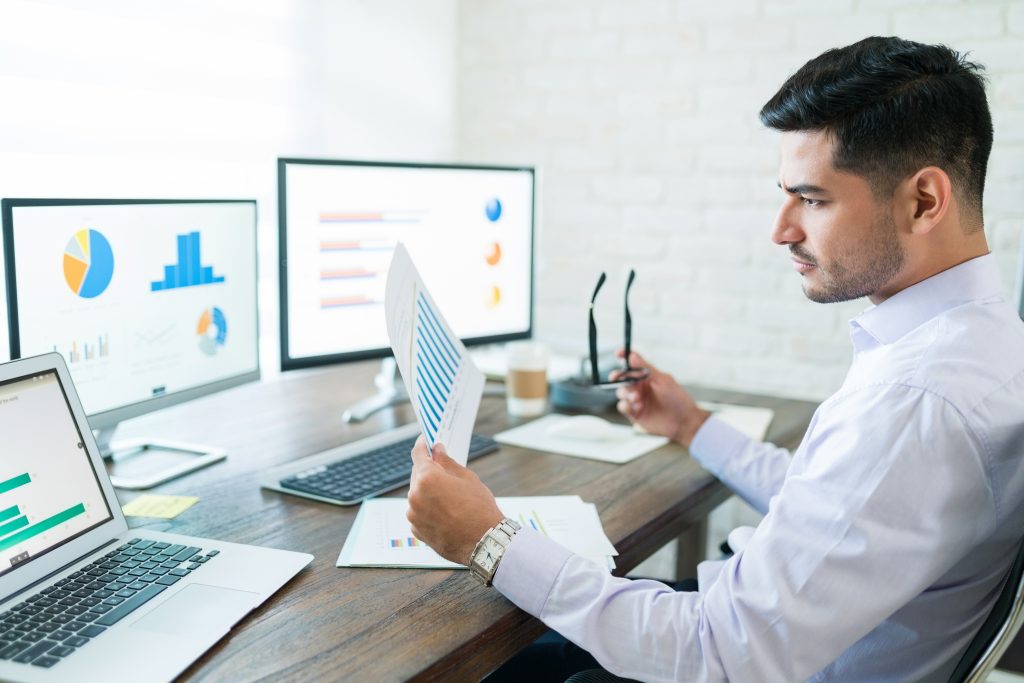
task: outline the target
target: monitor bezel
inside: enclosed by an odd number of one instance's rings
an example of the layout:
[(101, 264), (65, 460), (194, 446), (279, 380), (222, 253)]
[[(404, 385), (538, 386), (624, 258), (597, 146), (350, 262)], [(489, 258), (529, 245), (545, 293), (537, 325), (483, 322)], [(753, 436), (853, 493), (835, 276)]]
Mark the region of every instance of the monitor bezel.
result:
[(530, 176), (531, 205), (530, 210), (529, 302), (528, 323), (526, 331), (466, 338), (461, 339), (466, 346), (530, 339), (533, 334), (535, 310), (536, 198), (536, 171), (534, 166), (517, 166), (340, 159), (281, 157), (278, 161), (278, 230), (279, 252), (278, 256), (280, 335), (280, 369), (286, 371), (319, 367), (341, 363), (372, 359), (385, 358), (393, 355), (390, 346), (354, 351), (293, 358), (289, 354), (288, 336), (289, 332), (287, 264), (287, 184), (286, 175), (288, 165), (302, 165), (449, 170), (465, 170), (527, 172)]
[(252, 205), (253, 229), (255, 288), (253, 294), (256, 325), (256, 366), (254, 370), (186, 389), (155, 397), (148, 398), (89, 415), (89, 423), (93, 429), (109, 429), (123, 421), (228, 389), (259, 380), (261, 376), (260, 357), (258, 225), (259, 217), (257, 199), (102, 199), (11, 198), (0, 201), (0, 213), (2, 217), (8, 305), (8, 322), (11, 359), (21, 359), (19, 331), (13, 216), (14, 209), (28, 207), (138, 205), (225, 204)]

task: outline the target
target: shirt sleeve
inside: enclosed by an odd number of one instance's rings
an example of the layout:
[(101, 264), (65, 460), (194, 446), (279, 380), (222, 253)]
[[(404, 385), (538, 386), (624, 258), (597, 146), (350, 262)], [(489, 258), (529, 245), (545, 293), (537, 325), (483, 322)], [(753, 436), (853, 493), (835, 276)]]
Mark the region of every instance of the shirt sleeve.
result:
[(689, 449), (692, 456), (725, 484), (728, 488), (747, 502), (763, 515), (767, 513), (770, 499), (779, 493), (791, 461), (791, 452), (770, 443), (756, 441), (723, 421), (711, 416), (700, 428), (692, 441)]
[[(511, 600), (590, 653), (612, 674), (653, 681), (806, 680), (936, 581), (994, 525), (993, 506), (979, 444), (959, 413), (942, 400), (917, 389), (871, 387), (845, 407), (834, 405), (835, 420), (818, 420), (798, 460), (747, 547), (729, 560), (719, 578), (703, 593), (677, 593), (659, 582), (618, 578), (534, 532), (520, 531), (510, 545), (496, 575), (495, 586)], [(926, 475), (939, 466), (950, 473), (939, 481)]]

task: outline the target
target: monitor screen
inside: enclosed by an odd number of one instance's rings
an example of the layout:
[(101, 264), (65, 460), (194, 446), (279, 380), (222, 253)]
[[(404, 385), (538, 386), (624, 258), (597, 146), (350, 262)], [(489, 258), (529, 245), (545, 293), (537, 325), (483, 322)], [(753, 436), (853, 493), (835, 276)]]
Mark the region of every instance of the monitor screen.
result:
[(0, 431), (3, 435), (5, 451), (0, 464), (0, 576), (21, 563), (34, 558), (111, 519), (112, 515), (56, 371), (51, 371), (0, 383)]
[(12, 329), (12, 356), (23, 357), (53, 351), (63, 354), (93, 428), (102, 428), (123, 419), (258, 377), (256, 253), (256, 207), (254, 201), (82, 200), (4, 200)]
[(279, 159), (279, 192), (281, 271), (282, 369), (390, 355), (383, 303), (387, 272), (395, 244), (404, 242), (425, 282), (456, 334), (469, 344), (530, 337), (532, 326), (532, 271), (534, 202), (534, 171), (530, 168), (452, 166), (290, 159)]

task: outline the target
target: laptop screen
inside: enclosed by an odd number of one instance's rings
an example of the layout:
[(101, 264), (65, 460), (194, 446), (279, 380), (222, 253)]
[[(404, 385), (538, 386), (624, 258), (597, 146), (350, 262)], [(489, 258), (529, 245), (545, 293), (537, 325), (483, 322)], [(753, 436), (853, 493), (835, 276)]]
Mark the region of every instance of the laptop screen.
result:
[(112, 515), (57, 373), (52, 370), (0, 383), (0, 494), (0, 576), (12, 570), (16, 565), (36, 558), (110, 520)]

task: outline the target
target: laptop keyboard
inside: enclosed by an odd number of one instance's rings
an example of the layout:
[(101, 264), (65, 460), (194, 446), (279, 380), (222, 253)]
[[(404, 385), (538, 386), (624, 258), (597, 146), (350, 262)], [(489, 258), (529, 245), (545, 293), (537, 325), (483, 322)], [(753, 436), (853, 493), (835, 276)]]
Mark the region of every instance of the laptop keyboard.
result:
[[(318, 466), (281, 479), (279, 483), (281, 487), (330, 499), (343, 504), (356, 504), (369, 497), (399, 488), (409, 483), (412, 466), (410, 454), (418, 436), (414, 436), (336, 462)], [(496, 450), (499, 444), (489, 437), (472, 434), (468, 456), (470, 460)]]
[(0, 615), (0, 659), (49, 668), (59, 663), (183, 577), (198, 569), (218, 554), (218, 549), (203, 552), (201, 548), (135, 538), (88, 564)]

